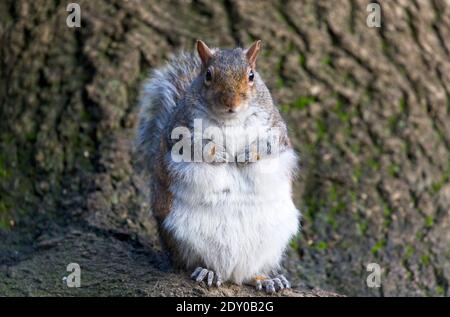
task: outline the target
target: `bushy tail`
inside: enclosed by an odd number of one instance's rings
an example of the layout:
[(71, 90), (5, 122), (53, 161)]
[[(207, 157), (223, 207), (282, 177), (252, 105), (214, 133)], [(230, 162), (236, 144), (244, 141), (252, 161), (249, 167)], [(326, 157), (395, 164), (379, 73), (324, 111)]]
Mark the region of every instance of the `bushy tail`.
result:
[(139, 105), (140, 109), (138, 127), (135, 143), (139, 164), (147, 171), (151, 171), (151, 163), (158, 151), (161, 135), (168, 124), (175, 108), (177, 104), (183, 97), (187, 89), (199, 72), (201, 65), (200, 59), (196, 54), (186, 53), (182, 53), (172, 58), (166, 66), (162, 68), (154, 70), (149, 79), (144, 86)]

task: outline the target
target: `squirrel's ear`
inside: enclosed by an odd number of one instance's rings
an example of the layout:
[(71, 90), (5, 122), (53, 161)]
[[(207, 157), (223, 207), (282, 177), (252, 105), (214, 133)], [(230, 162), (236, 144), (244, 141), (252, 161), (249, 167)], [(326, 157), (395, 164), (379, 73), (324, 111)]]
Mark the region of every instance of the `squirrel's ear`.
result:
[(249, 63), (252, 68), (255, 68), (256, 64), (256, 60), (258, 56), (261, 49), (261, 40), (256, 40), (246, 51), (246, 56)]
[(201, 40), (197, 40), (196, 47), (197, 47), (197, 51), (202, 61), (203, 66), (206, 66), (211, 58), (212, 58), (213, 54), (209, 47), (202, 41)]

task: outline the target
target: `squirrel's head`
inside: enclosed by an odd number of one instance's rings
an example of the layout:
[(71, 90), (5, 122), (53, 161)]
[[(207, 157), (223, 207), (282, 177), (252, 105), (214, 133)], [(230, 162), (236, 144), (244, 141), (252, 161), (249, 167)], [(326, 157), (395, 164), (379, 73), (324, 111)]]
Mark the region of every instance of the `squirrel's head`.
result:
[(200, 79), (202, 82), (202, 95), (208, 106), (215, 114), (221, 117), (233, 117), (247, 108), (249, 99), (256, 93), (255, 82), (257, 79), (255, 72), (256, 60), (261, 48), (261, 41), (256, 41), (247, 49), (238, 48), (227, 50), (212, 50), (203, 42), (199, 40), (197, 43), (197, 51), (200, 57), (202, 64), (202, 69), (200, 75)]

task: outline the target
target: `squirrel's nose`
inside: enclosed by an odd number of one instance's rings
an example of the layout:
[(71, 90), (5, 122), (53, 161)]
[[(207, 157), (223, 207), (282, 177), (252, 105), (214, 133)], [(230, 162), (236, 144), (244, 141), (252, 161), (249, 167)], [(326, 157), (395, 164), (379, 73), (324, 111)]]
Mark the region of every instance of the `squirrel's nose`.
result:
[(229, 104), (225, 104), (226, 109), (227, 107), (228, 112), (234, 112), (237, 107), (238, 106), (232, 103), (227, 103)]
[(228, 112), (235, 112), (235, 111), (238, 107), (240, 102), (238, 97), (233, 95), (225, 95), (227, 96), (223, 96), (222, 101), (223, 105), (227, 108)]

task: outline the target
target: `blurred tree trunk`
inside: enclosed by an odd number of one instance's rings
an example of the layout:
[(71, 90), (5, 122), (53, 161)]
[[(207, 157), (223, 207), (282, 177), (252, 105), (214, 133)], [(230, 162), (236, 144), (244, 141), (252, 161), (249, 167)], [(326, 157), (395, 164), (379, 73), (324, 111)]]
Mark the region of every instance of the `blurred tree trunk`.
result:
[[(201, 38), (212, 45), (229, 47), (262, 38), (265, 48), (258, 67), (288, 121), (295, 145), (304, 159), (303, 171), (295, 187), (295, 197), (304, 214), (304, 229), (300, 239), (294, 242), (286, 262), (289, 271), (302, 286), (317, 286), (349, 294), (368, 295), (448, 295), (450, 248), (450, 124), (450, 7), (445, 1), (382, 2), (382, 28), (369, 28), (366, 24), (368, 1), (222, 1), (81, 1), (81, 28), (69, 28), (66, 23), (66, 2), (46, 0), (5, 0), (0, 2), (0, 79), (0, 264), (18, 270), (17, 276), (27, 278), (27, 269), (39, 262), (41, 246), (52, 247), (55, 240), (66, 239), (74, 249), (83, 252), (81, 242), (66, 233), (74, 228), (103, 241), (91, 252), (105, 252), (116, 243), (128, 252), (149, 245), (159, 248), (153, 220), (148, 216), (144, 185), (134, 170), (131, 146), (136, 115), (136, 101), (142, 81), (151, 68), (161, 65), (166, 57), (182, 48), (191, 49), (196, 38)], [(377, 261), (383, 269), (382, 289), (370, 289), (365, 286), (366, 264)], [(137, 260), (125, 264), (118, 259), (124, 270), (129, 266), (136, 272), (145, 272)], [(60, 260), (60, 251), (47, 261)], [(117, 239), (109, 244), (108, 235)]]

